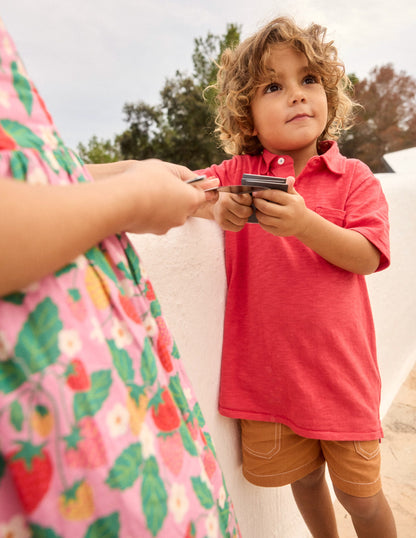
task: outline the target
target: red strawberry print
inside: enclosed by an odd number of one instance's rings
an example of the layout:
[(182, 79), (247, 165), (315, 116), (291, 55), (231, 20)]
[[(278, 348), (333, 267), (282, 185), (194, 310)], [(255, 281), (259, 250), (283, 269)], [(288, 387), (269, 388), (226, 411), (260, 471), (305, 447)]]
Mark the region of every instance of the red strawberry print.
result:
[(197, 440), (200, 428), (196, 417), (192, 417), (189, 413), (187, 413), (184, 418), (188, 429), (190, 433), (193, 440)]
[(64, 438), (68, 447), (65, 453), (65, 459), (68, 466), (78, 468), (86, 468), (90, 469), (99, 467), (106, 464), (107, 458), (104, 444), (100, 433), (93, 418), (91, 417), (83, 417), (77, 424), (69, 435)]
[(162, 387), (152, 399), (150, 403), (153, 420), (159, 429), (164, 432), (169, 432), (179, 427), (180, 423), (180, 418), (176, 406), (168, 389)]
[(26, 441), (18, 441), (21, 448), (6, 456), (11, 473), (24, 509), (28, 514), (34, 511), (47, 493), (52, 476), (53, 469), (50, 457), (43, 445), (34, 445)]
[(171, 372), (173, 369), (173, 365), (170, 351), (172, 347), (172, 338), (167, 327), (165, 322), (163, 318), (159, 316), (155, 319), (159, 330), (157, 341), (157, 352), (162, 365), (166, 372)]
[(89, 390), (91, 386), (91, 382), (89, 377), (85, 369), (84, 365), (80, 359), (76, 358), (71, 361), (65, 373), (67, 385), (74, 391), (85, 391)]
[(13, 138), (12, 139), (0, 124), (0, 150), (13, 150), (17, 148), (17, 145)]
[(141, 324), (142, 322), (141, 318), (138, 312), (130, 298), (126, 296), (119, 293), (119, 297), (120, 303), (124, 311), (128, 317), (138, 324)]
[(161, 456), (164, 462), (171, 472), (176, 476), (180, 473), (183, 464), (184, 452), (184, 448), (180, 434), (177, 430), (172, 434), (164, 434), (162, 433), (158, 435), (158, 442)]
[(209, 448), (206, 448), (203, 453), (203, 464), (206, 472), (210, 480), (211, 480), (217, 468), (217, 465), (216, 460), (212, 452)]
[(154, 301), (156, 298), (156, 296), (152, 285), (150, 281), (148, 280), (145, 281), (146, 289), (146, 297), (149, 301), (150, 302)]
[(192, 521), (190, 522), (189, 522), (186, 533), (184, 537), (185, 538), (195, 538), (196, 534), (196, 529), (195, 525)]
[(80, 298), (75, 298), (70, 294), (68, 294), (67, 298), (67, 302), (71, 311), (75, 318), (79, 320), (80, 321), (84, 321), (86, 318), (87, 314), (87, 310), (84, 301)]

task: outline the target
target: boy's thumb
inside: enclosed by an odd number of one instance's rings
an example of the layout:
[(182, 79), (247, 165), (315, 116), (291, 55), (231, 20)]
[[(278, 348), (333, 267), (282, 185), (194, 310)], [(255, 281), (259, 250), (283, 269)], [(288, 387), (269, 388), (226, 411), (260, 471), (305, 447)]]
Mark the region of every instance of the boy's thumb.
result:
[(291, 176), (287, 176), (286, 180), (288, 187), (288, 191), (286, 191), (290, 194), (295, 194), (296, 192), (295, 188), (294, 187), (295, 181), (295, 177)]

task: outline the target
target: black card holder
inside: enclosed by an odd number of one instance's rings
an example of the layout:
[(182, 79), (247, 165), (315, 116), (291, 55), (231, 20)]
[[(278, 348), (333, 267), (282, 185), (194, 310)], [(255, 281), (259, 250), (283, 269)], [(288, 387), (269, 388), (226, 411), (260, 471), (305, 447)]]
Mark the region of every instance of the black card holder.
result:
[[(285, 191), (287, 192), (288, 186), (285, 178), (275, 177), (260, 175), (244, 173), (242, 177), (241, 184), (246, 185), (264, 187), (264, 189), (275, 189)], [(252, 204), (253, 213), (248, 220), (248, 222), (253, 223), (258, 223), (255, 212), (255, 208)]]

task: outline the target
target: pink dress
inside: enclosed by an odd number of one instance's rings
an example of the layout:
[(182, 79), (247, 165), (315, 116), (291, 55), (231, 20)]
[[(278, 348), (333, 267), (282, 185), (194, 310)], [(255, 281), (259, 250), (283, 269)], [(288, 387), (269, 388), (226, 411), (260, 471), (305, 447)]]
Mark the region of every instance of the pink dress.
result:
[[(204, 428), (204, 419), (181, 363), (178, 351), (162, 316), (160, 306), (135, 252), (125, 234), (108, 238), (58, 271), (25, 289), (0, 298), (0, 537), (119, 537), (126, 538), (167, 537), (234, 537), (240, 534), (210, 436)], [(61, 185), (92, 180), (76, 155), (64, 145), (35, 87), (28, 77), (0, 18), (0, 178), (31, 183)]]

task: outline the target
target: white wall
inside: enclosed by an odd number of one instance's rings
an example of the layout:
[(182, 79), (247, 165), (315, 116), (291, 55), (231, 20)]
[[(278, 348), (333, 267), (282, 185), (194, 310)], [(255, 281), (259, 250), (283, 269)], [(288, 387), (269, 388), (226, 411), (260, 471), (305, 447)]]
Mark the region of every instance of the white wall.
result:
[[(259, 488), (248, 483), (241, 475), (239, 436), (235, 422), (219, 415), (217, 411), (217, 401), (226, 283), (223, 255), (223, 235), (215, 223), (191, 218), (182, 228), (172, 230), (162, 237), (149, 235), (131, 236), (162, 304), (162, 310), (177, 342), (186, 369), (195, 389), (217, 449), (217, 453), (235, 506), (243, 538), (302, 538), (309, 535), (292, 498), (290, 487), (278, 489)], [(416, 285), (415, 281), (416, 255), (416, 220), (414, 216), (416, 205), (416, 177), (393, 174), (380, 176), (390, 206), (392, 255), (392, 268), (367, 278), (374, 312), (379, 350), (379, 360), (383, 384), (382, 409), (383, 415), (416, 360)]]

